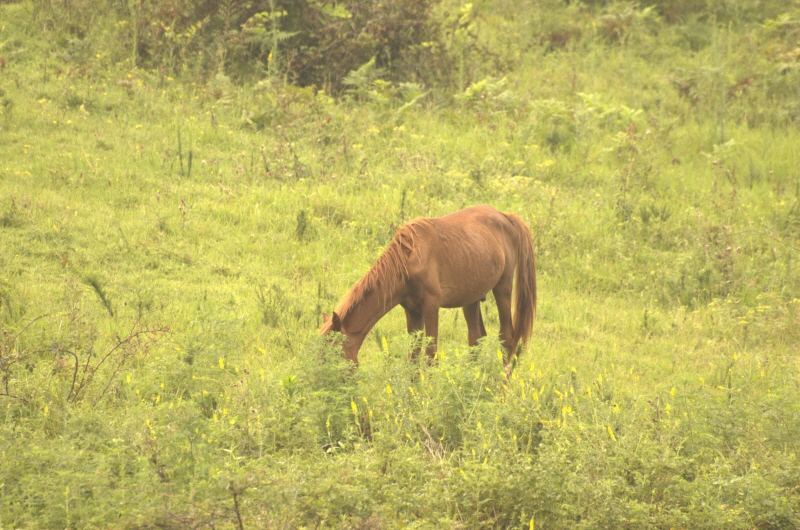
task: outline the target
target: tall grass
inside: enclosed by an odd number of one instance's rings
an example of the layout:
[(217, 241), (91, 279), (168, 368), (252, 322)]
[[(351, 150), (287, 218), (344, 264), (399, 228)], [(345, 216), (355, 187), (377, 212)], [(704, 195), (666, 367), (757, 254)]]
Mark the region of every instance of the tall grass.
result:
[[(594, 528), (611, 527), (790, 528), (800, 526), (798, 489), (800, 277), (797, 261), (800, 244), (796, 6), (724, 12), (723, 7), (671, 19), (676, 2), (649, 11), (626, 4), (587, 5), (547, 3), (473, 5), (459, 54), (481, 68), (456, 91), (450, 85), (423, 87), (373, 75), (337, 100), (314, 88), (236, 85), (223, 74), (207, 82), (134, 67), (126, 57), (112, 58), (92, 46), (110, 29), (92, 25), (88, 36), (65, 38), (68, 28), (42, 22), (48, 4), (0, 4), (0, 110), (0, 448), (0, 525), (11, 528), (88, 527)], [(492, 297), (483, 309), (489, 337), (471, 352), (459, 311), (442, 310), (439, 360), (430, 366), (407, 360), (418, 338), (406, 336), (402, 311), (390, 312), (365, 341), (359, 370), (352, 370), (332, 345), (316, 337), (320, 310), (326, 311), (369, 268), (402, 222), (418, 216), (438, 216), (480, 202), (521, 215), (533, 229), (539, 272), (540, 306), (531, 342), (510, 378), (503, 373)]]

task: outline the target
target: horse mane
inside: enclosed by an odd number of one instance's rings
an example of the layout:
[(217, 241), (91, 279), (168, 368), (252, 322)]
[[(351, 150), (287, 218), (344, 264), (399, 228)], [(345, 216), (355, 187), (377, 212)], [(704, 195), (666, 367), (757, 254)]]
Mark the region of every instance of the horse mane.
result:
[(370, 292), (383, 290), (386, 298), (397, 285), (408, 277), (408, 262), (416, 247), (419, 236), (417, 232), (418, 227), (431, 225), (430, 220), (422, 218), (412, 221), (400, 227), (395, 234), (391, 242), (368, 272), (352, 287), (336, 308), (336, 312), (342, 320), (355, 308), (359, 305)]

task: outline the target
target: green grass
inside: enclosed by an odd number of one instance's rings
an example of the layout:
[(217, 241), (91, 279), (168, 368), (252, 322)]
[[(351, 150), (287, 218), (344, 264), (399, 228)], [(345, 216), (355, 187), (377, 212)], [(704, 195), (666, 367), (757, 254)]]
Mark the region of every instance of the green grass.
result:
[[(562, 49), (529, 40), (530, 28), (594, 27), (562, 6), (515, 19), (486, 8), (479, 30), (499, 54), (513, 54), (515, 38), (527, 46), (506, 71), (452, 98), (438, 89), (401, 112), (402, 102), (335, 100), (310, 88), (235, 86), (221, 76), (204, 86), (93, 56), (79, 66), (55, 54), (61, 44), (28, 30), (32, 7), (26, 3), (0, 5), (0, 54), (8, 58), (0, 79), (0, 367), (0, 526), (10, 528), (172, 527), (177, 528), (515, 528), (643, 528), (792, 528), (800, 526), (800, 362), (800, 205), (797, 58), (769, 24), (705, 25), (699, 37), (688, 23), (633, 26), (625, 43), (609, 41), (600, 30)], [(441, 311), (441, 359), (432, 366), (413, 366), (402, 310), (394, 310), (373, 329), (354, 372), (315, 333), (321, 317), (373, 263), (400, 224), (418, 216), (439, 216), (479, 202), (521, 215), (531, 226), (536, 244), (540, 302), (533, 337), (510, 379), (503, 377), (492, 298), (483, 311), (490, 337), (471, 355), (459, 310)]]

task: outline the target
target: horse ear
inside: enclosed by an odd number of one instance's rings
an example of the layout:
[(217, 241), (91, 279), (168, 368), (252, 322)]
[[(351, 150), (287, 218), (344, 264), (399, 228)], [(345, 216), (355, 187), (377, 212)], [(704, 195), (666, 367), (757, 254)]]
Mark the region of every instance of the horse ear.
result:
[(327, 324), (331, 319), (331, 317), (325, 313), (323, 311), (322, 316), (322, 318), (323, 324)]
[(335, 312), (333, 312), (331, 317), (332, 323), (332, 330), (337, 332), (341, 332), (342, 327), (341, 322), (339, 315)]

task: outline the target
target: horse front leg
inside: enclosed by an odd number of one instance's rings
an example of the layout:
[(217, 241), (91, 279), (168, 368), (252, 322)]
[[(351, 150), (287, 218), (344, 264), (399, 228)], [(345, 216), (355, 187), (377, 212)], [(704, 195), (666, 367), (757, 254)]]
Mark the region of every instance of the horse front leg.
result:
[[(422, 314), (416, 311), (404, 308), (406, 316), (407, 326), (407, 331), (410, 335), (423, 330), (425, 326)], [(415, 341), (415, 345), (410, 354), (411, 359), (416, 359), (421, 351), (421, 347), (419, 343)]]
[(480, 306), (480, 301), (477, 301), (462, 308), (468, 328), (468, 343), (470, 347), (476, 346), (479, 339), (486, 336), (486, 332), (483, 321)]
[(423, 312), (423, 314), (426, 336), (430, 339), (426, 348), (426, 352), (429, 362), (433, 360), (438, 349), (438, 335), (439, 307), (438, 302), (434, 303), (426, 303)]

